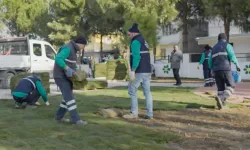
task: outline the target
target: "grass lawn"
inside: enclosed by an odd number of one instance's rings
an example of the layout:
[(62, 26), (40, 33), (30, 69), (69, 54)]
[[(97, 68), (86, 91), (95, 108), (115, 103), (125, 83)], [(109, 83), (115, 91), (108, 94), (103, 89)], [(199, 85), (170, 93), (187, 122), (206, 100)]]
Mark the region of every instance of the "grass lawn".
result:
[[(40, 99), (39, 102), (43, 105), (36, 109), (17, 110), (13, 108), (13, 101), (1, 101), (0, 110), (0, 150), (69, 150), (112, 150), (110, 149), (129, 150), (133, 149), (140, 150), (156, 150), (167, 149), (167, 143), (170, 141), (175, 141), (180, 139), (180, 136), (170, 132), (159, 131), (151, 127), (147, 127), (143, 125), (131, 123), (125, 121), (121, 119), (106, 119), (103, 117), (96, 114), (97, 111), (102, 108), (109, 108), (114, 107), (124, 109), (129, 109), (130, 103), (126, 88), (117, 88), (113, 89), (109, 89), (85, 92), (81, 94), (76, 94), (75, 96), (78, 106), (78, 111), (81, 117), (88, 121), (88, 125), (83, 127), (73, 125), (59, 124), (54, 121), (55, 114), (60, 103), (61, 96), (48, 97), (52, 106), (47, 107)], [(213, 108), (215, 104), (215, 101), (211, 99), (205, 99), (195, 95), (187, 88), (176, 88), (152, 87), (152, 91), (154, 102), (154, 110), (179, 110), (189, 108), (201, 108), (199, 107)], [(145, 109), (145, 105), (141, 89), (138, 93), (139, 103), (141, 109)]]

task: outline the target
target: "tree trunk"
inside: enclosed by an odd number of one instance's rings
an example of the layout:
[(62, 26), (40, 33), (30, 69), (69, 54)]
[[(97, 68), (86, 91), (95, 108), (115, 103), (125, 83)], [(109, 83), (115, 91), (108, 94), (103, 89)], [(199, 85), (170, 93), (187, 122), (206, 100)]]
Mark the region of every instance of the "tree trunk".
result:
[(100, 55), (102, 61), (103, 55), (103, 35), (101, 35), (100, 38)]
[(224, 18), (224, 31), (227, 36), (227, 42), (229, 42), (230, 34), (230, 25), (231, 21), (228, 20), (230, 19), (226, 16), (224, 16), (223, 20)]
[(182, 22), (183, 31), (182, 32), (182, 44), (183, 48), (182, 46), (183, 53), (187, 53), (189, 52), (188, 43), (188, 21), (187, 17), (188, 5), (186, 1), (183, 11)]
[(81, 58), (81, 59), (80, 63), (81, 61), (81, 65), (84, 57), (84, 54), (85, 50), (82, 50), (80, 58)]
[(154, 44), (153, 50), (154, 62), (155, 64), (156, 56), (156, 44)]

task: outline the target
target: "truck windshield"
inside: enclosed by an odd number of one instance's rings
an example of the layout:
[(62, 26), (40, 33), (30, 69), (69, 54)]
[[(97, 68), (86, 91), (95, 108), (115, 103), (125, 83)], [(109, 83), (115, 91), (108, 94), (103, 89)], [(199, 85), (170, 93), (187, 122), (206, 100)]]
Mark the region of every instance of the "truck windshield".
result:
[(29, 54), (28, 49), (27, 41), (26, 40), (24, 41), (1, 41), (0, 44), (0, 55), (27, 55)]

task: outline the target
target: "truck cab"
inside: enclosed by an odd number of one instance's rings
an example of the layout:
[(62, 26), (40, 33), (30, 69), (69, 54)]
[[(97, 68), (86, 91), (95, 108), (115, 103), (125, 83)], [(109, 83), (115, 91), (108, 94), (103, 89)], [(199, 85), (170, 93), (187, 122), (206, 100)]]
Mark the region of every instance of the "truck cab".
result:
[(55, 50), (51, 44), (45, 41), (35, 40), (30, 40), (29, 38), (25, 37), (19, 37), (17, 38), (8, 38), (0, 39), (0, 87), (5, 88), (9, 88), (10, 82), (11, 77), (19, 73), (26, 72), (34, 73), (41, 72), (49, 72), (52, 77), (52, 73), (54, 65), (54, 59), (56, 55), (56, 51)]

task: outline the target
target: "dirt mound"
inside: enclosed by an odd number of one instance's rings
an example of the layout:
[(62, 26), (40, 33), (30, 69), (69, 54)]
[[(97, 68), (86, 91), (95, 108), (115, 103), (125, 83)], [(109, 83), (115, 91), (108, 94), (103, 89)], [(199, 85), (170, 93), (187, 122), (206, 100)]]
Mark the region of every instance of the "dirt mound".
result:
[(213, 109), (189, 109), (182, 111), (156, 111), (154, 114), (154, 120), (146, 120), (142, 119), (132, 120), (126, 120), (133, 123), (139, 123), (156, 129), (161, 131), (162, 130), (170, 131), (180, 135), (183, 137), (181, 141), (173, 142), (169, 143), (169, 148), (189, 150), (241, 150), (239, 149), (245, 150), (250, 149), (250, 110), (247, 108), (242, 108), (238, 109), (230, 109), (221, 111)]

